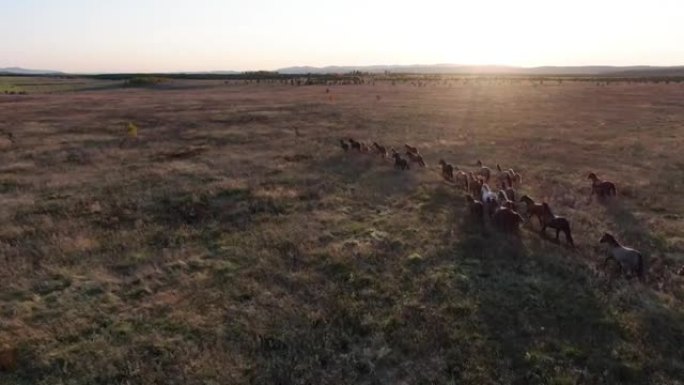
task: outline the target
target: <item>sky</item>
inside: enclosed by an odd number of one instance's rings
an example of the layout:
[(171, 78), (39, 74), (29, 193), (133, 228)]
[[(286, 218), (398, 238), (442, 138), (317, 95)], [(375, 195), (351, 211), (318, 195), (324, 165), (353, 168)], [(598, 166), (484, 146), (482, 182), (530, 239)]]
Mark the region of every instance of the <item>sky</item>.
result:
[(684, 0), (449, 0), (445, 1), (333, 0), (192, 0), (0, 0), (0, 67), (15, 66), (71, 72), (156, 72), (234, 70), (272, 70), (289, 66), (456, 63), (461, 64), (497, 64), (523, 66), (559, 65), (684, 65)]

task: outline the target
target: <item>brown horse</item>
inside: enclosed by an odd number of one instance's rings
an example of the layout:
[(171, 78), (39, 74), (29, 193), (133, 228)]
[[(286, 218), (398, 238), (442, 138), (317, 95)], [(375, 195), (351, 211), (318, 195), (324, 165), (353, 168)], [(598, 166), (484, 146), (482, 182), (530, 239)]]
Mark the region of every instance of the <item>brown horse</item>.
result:
[(454, 177), (454, 168), (453, 166), (442, 159), (439, 160), (439, 165), (441, 166), (443, 178), (449, 181), (453, 181)]
[(513, 182), (511, 176), (507, 171), (503, 171), (500, 165), (498, 163), (496, 166), (498, 172), (497, 175), (501, 189), (506, 189), (507, 187), (511, 187), (513, 186)]
[(484, 183), (481, 179), (476, 178), (472, 172), (468, 172), (468, 188), (470, 192), (473, 196), (481, 196), (481, 191)]
[(383, 158), (387, 158), (388, 157), (388, 153), (387, 149), (383, 146), (379, 145), (377, 142), (373, 142), (372, 144), (373, 148), (377, 154), (381, 155)]
[(592, 196), (596, 195), (600, 198), (604, 198), (617, 195), (616, 191), (616, 187), (614, 183), (609, 181), (604, 181), (598, 178), (599, 177), (593, 172), (588, 175), (587, 179), (592, 180), (591, 193), (589, 199), (591, 200)]
[(568, 244), (574, 247), (573, 239), (571, 235), (570, 224), (566, 218), (559, 216), (554, 215), (551, 210), (548, 204), (546, 202), (542, 203), (543, 213), (542, 227), (540, 232), (545, 236), (545, 231), (547, 227), (549, 227), (556, 230), (556, 236), (555, 240), (559, 243), (559, 234), (561, 231), (565, 234), (566, 240)]
[(513, 169), (503, 170), (498, 163), (497, 165), (497, 169), (499, 173), (498, 176), (501, 184), (506, 183), (509, 187), (513, 187), (515, 185), (520, 186), (522, 182), (522, 178), (520, 174), (516, 173)]
[(419, 153), (417, 147), (414, 147), (407, 144), (404, 145), (407, 153), (412, 153), (417, 154)]
[(407, 151), (406, 154), (410, 161), (414, 163), (416, 163), (420, 166), (425, 168), (426, 164), (423, 159), (423, 157), (419, 154), (420, 153)]
[(456, 171), (454, 175), (454, 180), (464, 191), (468, 191), (469, 185), (469, 178), (467, 174), (463, 171), (457, 169), (459, 168), (455, 167), (454, 167)]
[(526, 214), (529, 221), (534, 216), (538, 217), (540, 227), (544, 226), (543, 225), (543, 218), (545, 214), (545, 210), (542, 204), (535, 203), (533, 199), (526, 195), (524, 195), (520, 198), (520, 202), (526, 203), (527, 207)]
[(479, 160), (478, 159), (477, 164), (480, 168), (481, 169), (477, 171), (478, 178), (479, 177), (483, 179), (485, 183), (488, 183), (491, 176), (491, 169), (488, 167), (483, 165), (483, 163)]

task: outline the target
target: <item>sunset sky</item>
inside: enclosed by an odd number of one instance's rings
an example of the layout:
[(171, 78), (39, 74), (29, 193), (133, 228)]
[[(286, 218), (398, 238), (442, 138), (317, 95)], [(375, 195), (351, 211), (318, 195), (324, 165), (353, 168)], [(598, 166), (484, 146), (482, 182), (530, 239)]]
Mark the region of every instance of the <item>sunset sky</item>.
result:
[(431, 64), (436, 63), (481, 64), (502, 64), (526, 66), (553, 65), (684, 65), (684, 2), (680, 0), (590, 0), (556, 1), (551, 0), (423, 1), (348, 0), (342, 1), (306, 0), (287, 1), (263, 0), (240, 1), (122, 0), (113, 1), (91, 0), (0, 0), (0, 67), (16, 66), (72, 72), (143, 72), (274, 69), (297, 65)]

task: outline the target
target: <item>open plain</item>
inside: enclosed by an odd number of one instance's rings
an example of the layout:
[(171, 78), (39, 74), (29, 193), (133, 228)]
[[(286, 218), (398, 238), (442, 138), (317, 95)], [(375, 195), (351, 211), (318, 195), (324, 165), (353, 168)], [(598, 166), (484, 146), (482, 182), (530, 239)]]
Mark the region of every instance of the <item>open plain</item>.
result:
[[(677, 273), (684, 263), (684, 84), (484, 79), (417, 82), (379, 81), (356, 85), (295, 86), (277, 83), (174, 80), (150, 87), (126, 88), (100, 81), (71, 90), (68, 84), (21, 95), (0, 94), (0, 349), (17, 349), (16, 369), (0, 372), (0, 384), (506, 384), (680, 384), (684, 382), (684, 278)], [(545, 201), (571, 222), (576, 249), (540, 236), (535, 220), (524, 224), (519, 238), (502, 236), (488, 226), (483, 233), (466, 220), (464, 192), (441, 179), (437, 162), (442, 158), (464, 170), (476, 170), (475, 162), (515, 169), (523, 177), (518, 192)], [(614, 268), (602, 269), (606, 250), (597, 242), (606, 230), (645, 255), (648, 275), (643, 283), (617, 275)], [(428, 165), (401, 172), (379, 156), (342, 151), (338, 139), (348, 137), (401, 149), (406, 142), (419, 148)], [(617, 183), (617, 197), (607, 202), (589, 201), (589, 171)], [(135, 138), (127, 129), (129, 122), (138, 127)]]

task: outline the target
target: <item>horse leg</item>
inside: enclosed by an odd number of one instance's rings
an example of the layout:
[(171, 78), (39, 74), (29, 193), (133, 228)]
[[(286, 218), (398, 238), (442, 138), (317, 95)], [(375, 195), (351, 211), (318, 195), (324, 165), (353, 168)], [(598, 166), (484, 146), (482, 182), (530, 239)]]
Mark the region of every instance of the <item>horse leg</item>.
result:
[(559, 240), (559, 238), (560, 228), (557, 228), (556, 231), (556, 242), (560, 243)]

